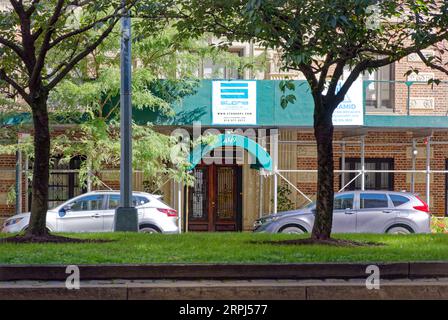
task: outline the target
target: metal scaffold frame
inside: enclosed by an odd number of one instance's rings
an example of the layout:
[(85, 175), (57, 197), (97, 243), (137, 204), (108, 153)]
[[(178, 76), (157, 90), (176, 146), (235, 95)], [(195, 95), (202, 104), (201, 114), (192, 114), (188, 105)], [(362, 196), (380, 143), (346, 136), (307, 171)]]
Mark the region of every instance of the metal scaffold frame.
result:
[[(338, 192), (344, 191), (351, 183), (360, 178), (361, 180), (361, 190), (366, 190), (366, 173), (404, 173), (411, 174), (410, 192), (415, 193), (415, 183), (416, 185), (415, 175), (424, 173), (426, 175), (425, 180), (425, 193), (427, 205), (431, 206), (431, 174), (448, 174), (448, 170), (431, 170), (431, 147), (434, 145), (448, 145), (448, 141), (431, 141), (432, 133), (412, 138), (412, 145), (411, 170), (367, 170), (365, 165), (366, 155), (366, 134), (350, 136), (350, 138), (358, 137), (357, 141), (344, 138), (340, 141), (333, 142), (341, 146), (341, 167), (345, 168), (347, 150), (346, 149), (347, 145), (360, 145), (359, 151), (360, 155), (361, 166), (360, 170), (350, 170), (342, 169), (334, 170), (335, 173), (341, 175), (341, 188)], [(278, 139), (271, 142), (274, 144), (274, 154), (273, 158), (274, 164), (274, 170), (273, 174), (274, 178), (273, 188), (274, 206), (274, 213), (278, 212), (278, 201), (277, 197), (278, 191), (278, 176), (282, 179), (307, 201), (312, 202), (311, 197), (304, 192), (296, 185), (285, 176), (285, 173), (318, 173), (317, 169), (285, 169), (279, 168), (278, 155), (279, 144), (315, 145), (314, 141), (279, 141)], [(424, 137), (426, 152), (425, 169), (421, 170), (416, 170), (417, 148), (417, 140)], [(382, 143), (380, 144), (369, 144), (369, 146), (406, 146), (406, 143)], [(345, 178), (345, 173), (356, 173), (355, 177), (347, 182)]]

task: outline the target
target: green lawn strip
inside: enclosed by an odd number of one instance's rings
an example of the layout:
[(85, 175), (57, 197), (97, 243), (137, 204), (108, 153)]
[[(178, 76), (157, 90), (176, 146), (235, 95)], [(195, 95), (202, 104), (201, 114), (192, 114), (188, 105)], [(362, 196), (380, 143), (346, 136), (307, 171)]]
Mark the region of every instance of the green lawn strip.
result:
[[(364, 247), (340, 247), (317, 245), (277, 245), (262, 243), (257, 243), (258, 241), (294, 239), (305, 236), (273, 234), (233, 233), (192, 233), (177, 235), (143, 234), (138, 233), (98, 233), (94, 234), (64, 234), (68, 236), (89, 239), (105, 239), (114, 241), (106, 243), (60, 244), (0, 244), (0, 264), (80, 264), (147, 263), (290, 263), (313, 262), (388, 262), (411, 261), (448, 261), (448, 234), (412, 235), (390, 235), (354, 234), (336, 235), (335, 237), (353, 240), (385, 243), (384, 246)], [(4, 233), (0, 237), (6, 237)]]

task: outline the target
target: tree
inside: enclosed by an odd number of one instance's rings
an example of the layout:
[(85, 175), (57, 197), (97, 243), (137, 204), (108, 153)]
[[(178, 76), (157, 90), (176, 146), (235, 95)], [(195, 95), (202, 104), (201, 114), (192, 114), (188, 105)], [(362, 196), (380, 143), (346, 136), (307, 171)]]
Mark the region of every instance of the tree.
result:
[[(89, 187), (104, 187), (100, 173), (105, 167), (112, 168), (119, 166), (120, 156), (119, 123), (120, 61), (119, 56), (119, 32), (112, 31), (110, 35), (94, 50), (82, 60), (76, 66), (50, 93), (48, 100), (50, 126), (58, 124), (75, 124), (75, 128), (67, 129), (64, 133), (51, 138), (50, 157), (62, 157), (59, 161), (68, 162), (74, 157), (82, 157), (82, 161), (78, 176), (80, 185)], [(256, 67), (255, 62), (233, 55), (221, 48), (209, 46), (208, 35), (195, 40), (185, 38), (178, 34), (175, 29), (168, 27), (153, 35), (139, 33), (134, 37), (133, 52), (133, 105), (135, 109), (153, 111), (160, 118), (169, 118), (174, 115), (171, 106), (187, 95), (194, 94), (197, 86), (198, 69), (207, 59), (230, 66)], [(192, 176), (188, 174), (188, 158), (182, 149), (174, 148), (178, 143), (177, 138), (160, 133), (153, 129), (152, 123), (133, 123), (133, 168), (143, 173), (143, 177), (151, 191), (158, 190), (167, 180), (172, 179), (189, 184), (192, 180)], [(34, 161), (34, 148), (31, 140), (16, 142), (17, 133), (28, 129), (26, 123), (0, 129), (0, 137), (4, 136), (6, 140), (0, 146), (0, 154), (13, 154), (19, 150), (25, 151), (28, 157)], [(17, 117), (27, 113), (26, 106), (10, 99), (6, 91), (5, 96), (0, 105), (3, 117)], [(180, 154), (176, 155), (176, 163), (172, 162), (173, 150), (178, 150)], [(50, 52), (49, 59), (60, 52)], [(139, 28), (140, 21), (133, 24), (135, 29)], [(15, 197), (14, 187), (9, 194)]]
[[(194, 0), (185, 2), (181, 14), (183, 18), (177, 25), (179, 29), (194, 36), (205, 31), (213, 32), (216, 36), (225, 36), (229, 41), (255, 39), (260, 45), (278, 50), (282, 57), (285, 69), (299, 70), (306, 77), (314, 102), (314, 133), (317, 145), (318, 159), (317, 199), (316, 216), (311, 237), (312, 241), (328, 241), (331, 237), (334, 185), (333, 150), (333, 129), (332, 116), (334, 111), (343, 100), (354, 81), (364, 72), (371, 72), (439, 42), (448, 36), (448, 24), (447, 3), (435, 0), (385, 0), (381, 1), (367, 0), (252, 0), (245, 1), (235, 0), (217, 1), (213, 0)], [(349, 74), (344, 78), (344, 72)]]
[[(77, 65), (81, 61), (91, 53), (111, 34), (120, 18), (123, 7), (120, 0), (97, 1), (87, 0), (36, 0), (28, 1), (10, 0), (9, 8), (0, 12), (0, 87), (8, 87), (10, 97), (19, 95), (31, 109), (34, 128), (34, 148), (35, 154), (33, 168), (31, 213), (30, 224), (25, 236), (31, 240), (49, 236), (45, 225), (48, 197), (50, 142), (48, 99), (50, 93)], [(163, 20), (168, 7), (160, 2), (142, 1), (136, 8), (136, 1), (126, 1), (125, 9), (151, 9), (140, 29), (151, 32), (163, 27)]]
[[(64, 155), (63, 161), (68, 161), (77, 155), (85, 159), (80, 166), (80, 184), (102, 185), (98, 175), (88, 175), (89, 172), (99, 173), (104, 166), (117, 167), (120, 159), (119, 146), (119, 94), (120, 88), (119, 35), (113, 32), (100, 46), (84, 59), (72, 73), (55, 88), (49, 98), (49, 107), (53, 110), (52, 115), (69, 123), (75, 123), (76, 119), (83, 118), (82, 122), (73, 129), (53, 139), (52, 154)], [(209, 46), (206, 35), (196, 40), (189, 39), (177, 33), (176, 29), (168, 27), (155, 34), (135, 37), (133, 47), (133, 108), (139, 110), (153, 111), (159, 119), (169, 119), (174, 113), (171, 106), (186, 96), (194, 94), (198, 85), (198, 70), (206, 58), (218, 62), (224, 62), (228, 65), (241, 65), (252, 67), (251, 63), (220, 48)], [(187, 170), (189, 166), (187, 155), (175, 147), (178, 143), (176, 137), (168, 136), (153, 129), (153, 123), (133, 123), (133, 169), (142, 171), (144, 179), (149, 182), (153, 190), (159, 189), (161, 185), (171, 178), (189, 184), (192, 179)], [(180, 152), (172, 163), (173, 149)], [(102, 150), (100, 155), (96, 150)]]

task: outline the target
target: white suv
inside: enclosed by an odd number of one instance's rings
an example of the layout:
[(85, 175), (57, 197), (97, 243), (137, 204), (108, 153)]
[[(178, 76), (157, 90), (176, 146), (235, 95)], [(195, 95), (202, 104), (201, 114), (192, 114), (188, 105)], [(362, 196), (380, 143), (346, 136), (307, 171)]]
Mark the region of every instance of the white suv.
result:
[[(94, 191), (76, 197), (48, 211), (46, 223), (50, 232), (109, 232), (113, 231), (113, 226), (115, 210), (119, 205), (120, 201), (120, 191)], [(178, 216), (177, 212), (162, 201), (160, 196), (142, 192), (133, 192), (133, 204), (138, 210), (139, 231), (150, 233), (178, 233)], [(27, 229), (30, 218), (30, 213), (24, 213), (13, 216), (5, 221), (2, 232), (14, 233), (23, 231)]]

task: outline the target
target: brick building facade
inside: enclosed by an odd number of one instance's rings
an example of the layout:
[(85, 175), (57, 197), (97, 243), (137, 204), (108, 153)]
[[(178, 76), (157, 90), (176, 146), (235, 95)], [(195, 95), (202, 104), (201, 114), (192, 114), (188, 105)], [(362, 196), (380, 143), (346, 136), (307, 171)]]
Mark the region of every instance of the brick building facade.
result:
[[(366, 188), (410, 191), (414, 180), (414, 191), (429, 201), (432, 213), (444, 216), (447, 212), (447, 189), (446, 174), (448, 159), (448, 82), (432, 86), (425, 83), (431, 78), (448, 80), (445, 74), (427, 68), (416, 56), (412, 55), (372, 75), (365, 75), (363, 79), (363, 98), (365, 122), (363, 126), (336, 127), (334, 149), (335, 155), (334, 166), (336, 170), (358, 170), (361, 159), (361, 139), (365, 140)], [(282, 176), (308, 197), (313, 198), (316, 188), (316, 152), (312, 127), (312, 115), (308, 100), (298, 97), (308, 103), (307, 115), (299, 108), (286, 110), (291, 121), (279, 118), (265, 127), (279, 130), (278, 167)], [(242, 187), (240, 210), (241, 223), (235, 230), (250, 230), (254, 220), (263, 214), (273, 212), (274, 185), (273, 176), (263, 176), (246, 165), (240, 165), (240, 171), (227, 172), (221, 167), (223, 176), (234, 175)], [(29, 211), (29, 198), (27, 194), (25, 173), (22, 173), (21, 209), (17, 210), (14, 203), (7, 203), (8, 195), (16, 180), (16, 155), (0, 155), (0, 221), (17, 211)], [(260, 82), (285, 78), (300, 80), (304, 78), (298, 73), (278, 69), (275, 52), (268, 52), (269, 61), (266, 72), (227, 73), (236, 77), (256, 79)], [(113, 189), (119, 189), (119, 175), (117, 170), (110, 168), (101, 174), (103, 182)], [(163, 187), (162, 192), (167, 203), (177, 207), (176, 184), (172, 182)], [(266, 53), (261, 49), (244, 43), (235, 45), (233, 49), (245, 56)], [(354, 173), (342, 173), (336, 172), (335, 191), (339, 190), (354, 177)], [(76, 188), (65, 184), (74, 177), (55, 172), (53, 167), (52, 179), (59, 179), (63, 188)], [(293, 188), (289, 197), (296, 207), (307, 203), (305, 198)], [(183, 193), (184, 208), (177, 208), (187, 211), (185, 219), (188, 224), (188, 212), (191, 205), (191, 189)], [(430, 144), (429, 166), (433, 172), (429, 173), (430, 191), (427, 199), (427, 160), (426, 153), (428, 140)], [(134, 190), (144, 190), (144, 182), (138, 172), (134, 174)], [(418, 75), (404, 75), (411, 67), (419, 69)], [(359, 178), (347, 187), (359, 189)], [(75, 195), (85, 191), (78, 188), (69, 192)], [(415, 174), (411, 173), (413, 165), (413, 154), (415, 154)], [(284, 179), (279, 179), (279, 184), (289, 185)], [(61, 168), (76, 171), (76, 162), (73, 167)], [(428, 49), (426, 54), (435, 54), (435, 50)], [(343, 165), (342, 153), (345, 154), (345, 169)], [(219, 167), (207, 172), (215, 174)], [(391, 171), (387, 172), (369, 172), (370, 170)], [(181, 123), (186, 128), (192, 124)], [(277, 90), (273, 83), (270, 90)], [(299, 126), (294, 119), (302, 121)], [(190, 101), (194, 101), (195, 97), (189, 97)], [(205, 79), (207, 73), (202, 72)]]

